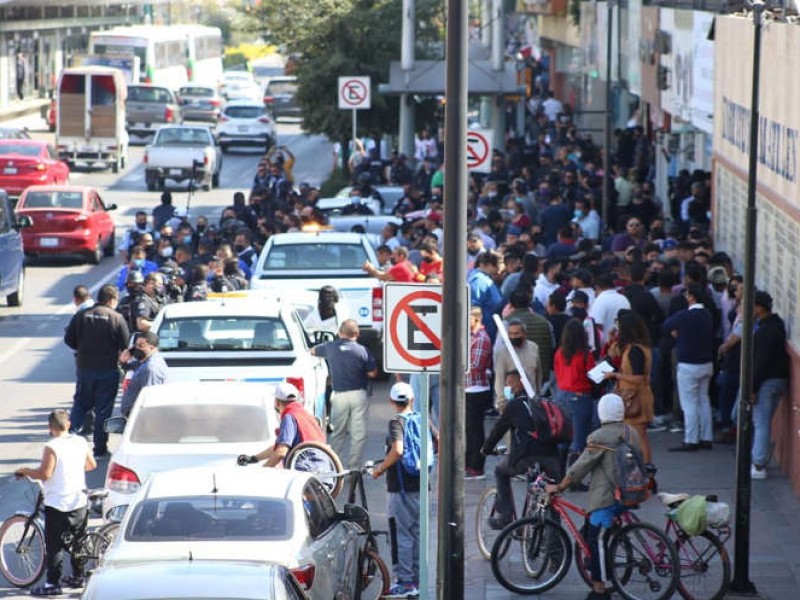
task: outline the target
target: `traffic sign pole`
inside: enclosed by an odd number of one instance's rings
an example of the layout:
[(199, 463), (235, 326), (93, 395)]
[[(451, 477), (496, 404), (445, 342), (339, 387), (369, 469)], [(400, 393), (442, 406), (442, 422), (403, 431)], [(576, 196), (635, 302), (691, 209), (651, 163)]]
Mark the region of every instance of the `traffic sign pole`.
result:
[[(428, 565), (429, 543), (429, 472), (427, 466), (429, 461), (427, 440), (423, 437), (423, 441), (421, 445), (421, 465), (424, 467), (420, 469), (420, 508), (419, 551), (420, 579), (419, 583), (420, 597), (424, 599), (428, 597)], [(430, 431), (429, 399), (430, 395), (430, 375), (426, 370), (422, 375), (419, 410), (421, 415), (421, 432)]]
[(352, 130), (353, 148), (355, 152), (356, 146), (357, 133), (357, 110), (354, 108), (352, 111)]

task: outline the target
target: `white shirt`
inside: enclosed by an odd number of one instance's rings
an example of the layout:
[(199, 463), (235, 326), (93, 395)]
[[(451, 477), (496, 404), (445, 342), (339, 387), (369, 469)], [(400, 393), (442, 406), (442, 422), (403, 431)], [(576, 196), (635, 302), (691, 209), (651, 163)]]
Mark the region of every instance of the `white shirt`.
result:
[(318, 307), (315, 306), (313, 310), (308, 313), (304, 320), (304, 325), (307, 331), (312, 334), (317, 331), (326, 331), (337, 335), (341, 323), (349, 318), (346, 309), (341, 308), (337, 305), (334, 316), (323, 320), (320, 315)]
[(615, 328), (615, 321), (620, 310), (625, 309), (631, 309), (630, 304), (627, 298), (615, 289), (610, 289), (602, 292), (596, 297), (589, 310), (589, 315), (596, 323), (602, 327), (601, 338), (601, 345), (606, 343), (610, 334)]
[(56, 437), (50, 440), (45, 446), (54, 452), (56, 460), (56, 465), (53, 473), (49, 480), (43, 482), (45, 505), (56, 509), (62, 512), (68, 512), (87, 506), (85, 470), (89, 449), (86, 439), (81, 436), (72, 434), (67, 436)]
[(563, 111), (563, 106), (561, 102), (555, 98), (548, 98), (543, 102), (541, 106), (544, 113), (547, 117), (550, 122), (555, 122), (559, 113)]
[(539, 301), (543, 307), (547, 307), (548, 304), (549, 296), (561, 286), (557, 283), (551, 283), (542, 272), (538, 278), (535, 285), (533, 294), (535, 299)]
[(577, 218), (573, 218), (573, 222), (577, 224), (581, 229), (583, 238), (593, 240), (599, 240), (600, 235), (601, 220), (596, 210), (592, 209), (584, 216)]

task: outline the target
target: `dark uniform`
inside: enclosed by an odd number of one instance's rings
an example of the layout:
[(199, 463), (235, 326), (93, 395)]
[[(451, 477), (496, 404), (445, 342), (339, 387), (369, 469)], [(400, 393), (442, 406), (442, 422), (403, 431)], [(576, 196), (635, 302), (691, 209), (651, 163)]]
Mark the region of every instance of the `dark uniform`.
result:
[(138, 332), (142, 330), (136, 325), (139, 317), (152, 321), (158, 313), (161, 307), (158, 301), (140, 290), (133, 292), (120, 301), (117, 310), (124, 318), (128, 327), (131, 332)]

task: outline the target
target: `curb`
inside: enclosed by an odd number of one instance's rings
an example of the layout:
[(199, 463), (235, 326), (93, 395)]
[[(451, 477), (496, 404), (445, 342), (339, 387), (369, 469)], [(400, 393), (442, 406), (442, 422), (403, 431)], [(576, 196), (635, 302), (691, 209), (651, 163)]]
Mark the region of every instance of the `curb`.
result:
[(33, 114), (41, 114), (42, 108), (49, 105), (49, 99), (44, 101), (40, 101), (22, 106), (8, 106), (10, 107), (0, 109), (0, 122), (6, 121)]

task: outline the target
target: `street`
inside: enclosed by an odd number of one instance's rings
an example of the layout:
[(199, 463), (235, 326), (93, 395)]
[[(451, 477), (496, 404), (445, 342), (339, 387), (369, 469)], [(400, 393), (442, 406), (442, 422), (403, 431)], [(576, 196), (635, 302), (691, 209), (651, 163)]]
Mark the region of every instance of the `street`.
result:
[[(63, 331), (73, 311), (71, 296), (74, 285), (85, 284), (93, 294), (116, 273), (120, 263), (116, 256), (94, 267), (75, 260), (57, 259), (35, 262), (28, 266), (24, 305), (19, 308), (0, 307), (0, 518), (32, 507), (29, 486), (10, 477), (16, 467), (37, 465), (46, 435), (46, 416), (54, 407), (70, 408), (74, 386), (74, 366), (72, 354), (62, 341)], [(800, 504), (786, 478), (773, 468), (767, 481), (753, 481), (751, 576), (760, 592), (779, 600), (800, 598)], [(714, 450), (691, 457), (667, 453), (666, 448), (680, 441), (681, 434), (663, 432), (652, 434), (655, 462), (659, 466), (658, 480), (662, 491), (717, 494), (721, 501), (733, 503), (735, 447), (715, 445)], [(105, 201), (120, 206), (113, 214), (119, 238), (133, 221), (135, 210), (151, 211), (158, 203), (160, 192), (146, 192), (141, 162), (142, 146), (132, 146), (129, 167), (118, 175), (107, 172), (73, 172), (71, 183), (97, 186)], [(511, 598), (494, 580), (489, 563), (480, 557), (475, 541), (474, 524), (476, 504), (484, 487), (492, 486), (495, 458), (489, 460), (486, 481), (466, 481), (465, 526), (466, 599)], [(207, 192), (197, 191), (192, 199), (190, 218), (205, 214), (213, 223), (236, 191), (248, 191), (259, 152), (238, 149), (225, 156), (220, 188)], [(279, 143), (289, 146), (297, 158), (294, 170), (296, 182), (308, 181), (317, 186), (326, 179), (331, 162), (330, 144), (320, 136), (304, 136), (296, 123), (279, 124)], [(391, 411), (388, 402), (389, 382), (378, 382), (372, 388), (367, 457), (374, 459), (383, 456), (383, 441)], [(374, 528), (386, 530), (385, 482), (366, 481)], [(564, 600), (582, 597), (588, 590), (573, 568), (564, 581), (543, 597)], [(5, 123), (9, 126), (27, 126), (37, 139), (54, 139), (37, 115)], [(432, 495), (429, 580), (435, 584), (435, 506), (438, 489), (435, 483)], [(655, 524), (663, 524), (663, 511), (657, 499), (652, 499), (641, 509), (641, 517)], [(107, 460), (88, 476), (90, 487), (101, 487)], [(187, 194), (184, 187), (171, 187), (174, 206), (186, 206)], [(0, 598), (21, 598), (28, 595), (1, 582)], [(585, 505), (587, 495), (575, 493), (571, 499)], [(517, 483), (516, 498), (520, 503), (524, 490)], [(733, 538), (726, 544), (733, 563)], [(389, 550), (383, 545), (382, 554), (389, 563)], [(79, 598), (77, 592), (65, 596)], [(487, 420), (487, 431), (494, 421)]]

